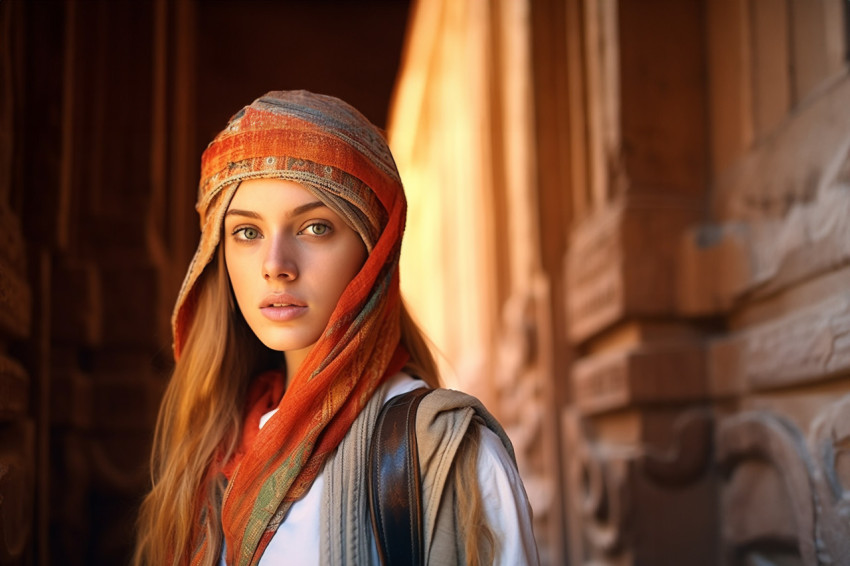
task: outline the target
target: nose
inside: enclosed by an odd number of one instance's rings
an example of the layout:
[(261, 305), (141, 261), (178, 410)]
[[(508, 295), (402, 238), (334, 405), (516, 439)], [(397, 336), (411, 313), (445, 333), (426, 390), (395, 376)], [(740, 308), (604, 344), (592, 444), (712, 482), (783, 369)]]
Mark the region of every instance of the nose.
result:
[(272, 240), (272, 244), (269, 248), (264, 259), (262, 267), (263, 271), (263, 275), (266, 280), (273, 280), (277, 279), (290, 280), (296, 279), (298, 275), (296, 252), (293, 245), (287, 242), (284, 238), (280, 237)]

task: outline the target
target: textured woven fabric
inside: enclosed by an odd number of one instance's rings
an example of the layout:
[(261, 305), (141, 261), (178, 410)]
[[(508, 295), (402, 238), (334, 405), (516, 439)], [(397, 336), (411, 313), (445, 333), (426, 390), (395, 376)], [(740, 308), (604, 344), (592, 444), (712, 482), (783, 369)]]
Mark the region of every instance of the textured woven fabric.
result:
[[(196, 283), (219, 244), (223, 216), (241, 180), (256, 178), (277, 178), (298, 181), (346, 219), (365, 241), (370, 253), (362, 269), (345, 290), (325, 330), (282, 396), (276, 415), (240, 449), (240, 460), (233, 470), (222, 504), (222, 521), (229, 565), (255, 565), (291, 504), (306, 492), (325, 462), (385, 377), (395, 374), (405, 363), (408, 355), (400, 345), (400, 309), (398, 259), (407, 209), (401, 184), (392, 156), (381, 132), (352, 107), (335, 98), (300, 91), (268, 93), (235, 115), (204, 153), (197, 207), (201, 220), (201, 241), (181, 290), (173, 313), (174, 351), (178, 359), (194, 315)], [(212, 546), (199, 539), (191, 563), (199, 563)]]
[[(463, 563), (463, 529), (458, 527), (455, 511), (455, 486), (450, 483), (450, 474), (459, 453), (459, 447), (470, 426), (490, 427), (504, 447), (513, 469), (516, 465), (513, 447), (502, 427), (478, 400), (461, 392), (438, 388), (424, 397), (417, 411), (416, 430), (418, 453), (422, 481), (421, 488), (425, 564), (452, 566)], [(365, 410), (364, 418), (358, 418), (326, 466), (321, 521), (321, 564), (348, 566), (379, 563), (372, 536), (363, 536), (372, 530), (363, 524), (369, 518), (368, 477), (363, 473), (367, 467), (369, 442), (372, 436), (377, 416), (385, 401), (383, 392), (379, 390)], [(508, 501), (497, 500), (488, 504), (508, 508)], [(478, 453), (467, 453), (465, 457), (477, 457)]]

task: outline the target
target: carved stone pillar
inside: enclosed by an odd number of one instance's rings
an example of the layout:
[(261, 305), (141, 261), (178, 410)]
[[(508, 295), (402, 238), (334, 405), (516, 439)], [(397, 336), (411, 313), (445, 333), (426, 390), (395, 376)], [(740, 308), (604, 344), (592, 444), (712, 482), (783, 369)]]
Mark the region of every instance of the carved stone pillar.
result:
[(717, 518), (714, 502), (718, 487), (711, 459), (713, 421), (706, 378), (704, 340), (711, 326), (702, 321), (686, 319), (678, 313), (678, 256), (682, 238), (704, 213), (708, 173), (703, 4), (697, 1), (642, 2), (583, 0), (568, 3), (568, 32), (578, 36), (568, 44), (572, 60), (580, 63), (569, 69), (572, 140), (571, 185), (575, 214), (566, 256), (566, 313), (570, 342), (579, 354), (571, 371), (572, 407), (564, 414), (564, 455), (568, 474), (571, 516), (571, 559), (574, 564), (716, 565)]

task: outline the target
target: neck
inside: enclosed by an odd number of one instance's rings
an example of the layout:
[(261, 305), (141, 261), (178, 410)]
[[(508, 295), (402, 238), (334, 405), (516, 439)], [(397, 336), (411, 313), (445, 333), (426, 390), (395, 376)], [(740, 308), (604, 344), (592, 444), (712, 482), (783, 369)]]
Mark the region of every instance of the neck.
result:
[(298, 350), (288, 351), (284, 352), (286, 371), (286, 384), (287, 388), (311, 350), (312, 346)]

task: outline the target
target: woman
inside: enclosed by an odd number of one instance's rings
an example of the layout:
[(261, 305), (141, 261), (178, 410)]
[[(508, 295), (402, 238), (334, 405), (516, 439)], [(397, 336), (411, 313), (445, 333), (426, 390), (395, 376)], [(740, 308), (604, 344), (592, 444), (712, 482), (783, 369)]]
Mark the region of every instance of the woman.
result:
[[(377, 414), (387, 400), (419, 387), (438, 387), (437, 370), (421, 334), (408, 315), (399, 295), (398, 260), (407, 207), (400, 179), (383, 134), (350, 106), (335, 98), (300, 91), (268, 93), (238, 113), (204, 152), (197, 209), (201, 218), (201, 240), (177, 300), (172, 321), (176, 365), (159, 413), (152, 457), (153, 488), (142, 504), (135, 564), (367, 564), (379, 562), (367, 498), (366, 458)], [(422, 485), (424, 559), (431, 564), (491, 563), (537, 563), (527, 501), (505, 433), (476, 400), (457, 392), (438, 390), (424, 397), (415, 423)]]

